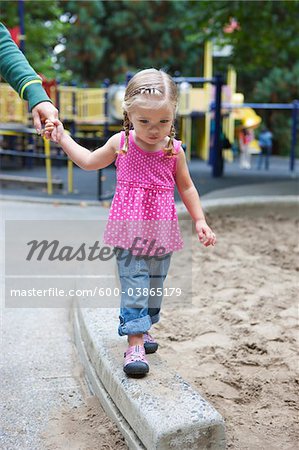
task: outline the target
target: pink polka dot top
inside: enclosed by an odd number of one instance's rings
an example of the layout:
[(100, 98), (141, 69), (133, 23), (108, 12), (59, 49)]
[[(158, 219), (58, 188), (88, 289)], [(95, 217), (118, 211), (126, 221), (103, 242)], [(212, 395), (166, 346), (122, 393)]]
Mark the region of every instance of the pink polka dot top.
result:
[[(167, 157), (162, 150), (151, 152), (143, 150), (135, 143), (132, 130), (130, 132), (128, 150), (126, 154), (119, 154), (115, 160), (117, 181), (115, 194), (112, 202), (104, 235), (104, 242), (109, 245), (131, 250), (132, 254), (145, 256), (161, 255), (179, 250), (184, 246), (180, 231), (174, 198), (174, 192), (177, 156)], [(177, 154), (181, 151), (181, 141), (174, 140), (174, 149)], [(120, 147), (124, 145), (125, 133), (121, 132)]]

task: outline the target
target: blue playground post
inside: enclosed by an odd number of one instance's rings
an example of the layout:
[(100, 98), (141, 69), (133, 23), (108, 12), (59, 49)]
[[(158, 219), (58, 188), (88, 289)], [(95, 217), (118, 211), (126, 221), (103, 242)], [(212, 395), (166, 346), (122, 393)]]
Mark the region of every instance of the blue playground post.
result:
[(105, 139), (108, 139), (109, 135), (109, 118), (108, 120), (109, 113), (109, 109), (108, 92), (108, 88), (110, 84), (110, 80), (107, 78), (106, 78), (103, 83), (103, 87), (107, 89), (106, 90), (104, 98), (105, 98), (104, 109), (105, 120), (104, 127), (104, 135)]
[(131, 72), (127, 72), (126, 75), (126, 87), (133, 76), (134, 74)]
[(25, 52), (25, 34), (24, 15), (24, 0), (18, 0), (18, 12), (20, 24), (20, 34), (19, 38), (20, 42), (20, 49), (24, 54)]
[(214, 83), (216, 88), (215, 99), (215, 132), (211, 158), (212, 164), (212, 177), (221, 177), (223, 174), (223, 160), (221, 140), (221, 97), (223, 81), (223, 78), (221, 74), (215, 75), (215, 81)]
[(221, 114), (222, 103), (221, 99), (222, 87), (224, 83), (223, 77), (220, 73), (214, 77), (210, 78), (200, 77), (177, 77), (173, 78), (176, 83), (186, 82), (191, 83), (211, 83), (215, 85), (216, 89), (215, 98), (215, 102), (211, 107), (215, 112), (215, 137), (209, 160), (212, 166), (212, 177), (221, 177), (223, 174), (223, 170), (224, 162), (222, 152), (221, 133), (222, 127), (221, 123), (222, 119)]
[(291, 143), (290, 160), (290, 171), (294, 172), (295, 168), (295, 162), (297, 137), (298, 117), (299, 103), (298, 99), (293, 101), (292, 122), (292, 139)]
[[(108, 119), (109, 111), (108, 92), (108, 88), (110, 84), (110, 79), (106, 78), (103, 83), (103, 85), (106, 89), (105, 96), (104, 113), (105, 117), (104, 128), (104, 137), (105, 141), (108, 140), (109, 136), (109, 117)], [(98, 169), (98, 200), (101, 201), (102, 199), (102, 173), (102, 169)]]

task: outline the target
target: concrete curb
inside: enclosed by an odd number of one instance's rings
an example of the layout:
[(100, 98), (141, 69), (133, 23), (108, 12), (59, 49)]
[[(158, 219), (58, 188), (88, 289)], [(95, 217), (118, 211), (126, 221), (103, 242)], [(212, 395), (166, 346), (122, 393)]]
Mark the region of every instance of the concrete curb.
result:
[[(297, 204), (299, 201), (299, 197), (295, 195), (277, 195), (273, 196), (267, 195), (262, 196), (249, 196), (225, 198), (206, 199), (201, 196), (201, 202), (204, 209), (208, 209), (218, 207), (222, 207), (246, 205), (252, 205), (268, 203), (288, 203), (288, 202)], [(9, 195), (1, 194), (0, 197), (0, 201), (16, 202), (39, 203), (48, 205), (53, 204), (79, 206), (83, 206), (102, 207), (108, 210), (109, 209), (107, 205), (108, 200), (105, 201), (77, 199), (67, 199), (56, 197), (49, 198), (28, 196)], [(180, 218), (184, 218), (188, 213), (185, 206), (182, 202), (177, 202), (176, 205), (178, 214)]]
[[(106, 390), (104, 401), (108, 415), (112, 404), (116, 405), (121, 415), (121, 419), (115, 416), (116, 421), (120, 421), (120, 429), (127, 441), (130, 449), (165, 450), (175, 449), (206, 450), (225, 450), (225, 431), (224, 422), (219, 413), (176, 373), (170, 370), (157, 354), (149, 355), (151, 370), (150, 374), (142, 379), (127, 378), (122, 369), (123, 353), (127, 347), (126, 341), (117, 334), (118, 316), (118, 309), (82, 309), (78, 305), (74, 314), (76, 318), (74, 324), (76, 336), (81, 336), (81, 340), (78, 350), (89, 376), (92, 385), (100, 385)], [(138, 447), (140, 440), (144, 447)], [(136, 435), (132, 438), (131, 429)], [(102, 394), (95, 391), (100, 398)], [(130, 435), (128, 440), (128, 431)]]
[[(201, 202), (203, 208), (205, 212), (226, 211), (240, 207), (253, 207), (269, 205), (274, 206), (295, 206), (299, 207), (299, 196), (293, 195), (283, 195), (279, 196), (254, 196), (238, 197), (230, 198), (202, 199)], [(183, 203), (176, 204), (179, 219), (183, 219), (190, 218), (188, 211)]]
[[(47, 180), (46, 178), (36, 177), (24, 176), (12, 175), (0, 174), (0, 185), (1, 187), (5, 187), (8, 185), (17, 185), (22, 184), (23, 186), (30, 187), (42, 187), (46, 188), (47, 186)], [(60, 179), (52, 179), (52, 185), (53, 189), (55, 189), (59, 190), (63, 188), (63, 181)]]
[(83, 206), (103, 207), (102, 202), (95, 200), (73, 199), (67, 199), (56, 197), (44, 198), (46, 197), (22, 196), (16, 195), (2, 194), (0, 197), (0, 201), (28, 203), (36, 203), (48, 205), (55, 204), (63, 205), (80, 206), (85, 205)]

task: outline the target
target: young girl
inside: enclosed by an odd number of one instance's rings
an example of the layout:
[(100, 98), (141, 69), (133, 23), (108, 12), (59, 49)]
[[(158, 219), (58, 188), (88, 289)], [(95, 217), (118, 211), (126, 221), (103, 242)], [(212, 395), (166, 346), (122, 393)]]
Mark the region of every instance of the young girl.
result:
[(174, 123), (178, 97), (176, 85), (169, 75), (160, 70), (148, 69), (138, 72), (128, 83), (123, 104), (124, 120), (124, 131), (113, 135), (104, 146), (92, 152), (74, 142), (72, 138), (66, 134), (60, 121), (46, 122), (45, 135), (60, 145), (69, 157), (81, 168), (87, 170), (101, 169), (115, 162), (117, 177), (116, 191), (112, 203), (104, 236), (104, 242), (114, 247), (122, 290), (118, 332), (120, 336), (127, 335), (129, 347), (125, 353), (124, 370), (127, 375), (137, 376), (147, 374), (150, 368), (144, 353), (154, 353), (159, 345), (148, 332), (153, 324), (159, 321), (161, 304), (163, 296), (163, 283), (167, 274), (172, 253), (182, 248), (182, 243), (174, 199), (174, 188), (176, 183), (181, 197), (193, 220), (199, 240), (204, 246), (215, 245), (216, 237), (206, 222), (197, 191), (190, 176), (181, 142), (176, 140)]
[(250, 145), (251, 143), (254, 139), (254, 134), (252, 129), (246, 128), (242, 128), (239, 135), (240, 157), (240, 167), (246, 169), (250, 169), (251, 167), (251, 162)]

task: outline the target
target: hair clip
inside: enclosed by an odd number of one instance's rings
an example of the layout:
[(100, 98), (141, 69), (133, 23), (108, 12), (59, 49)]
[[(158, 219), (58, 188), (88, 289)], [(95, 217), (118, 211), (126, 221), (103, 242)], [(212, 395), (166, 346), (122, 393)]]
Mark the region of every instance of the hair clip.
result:
[(141, 88), (136, 90), (132, 92), (131, 97), (135, 96), (136, 95), (143, 94), (158, 95), (162, 95), (162, 93), (159, 89), (152, 87), (154, 88)]
[(157, 95), (161, 95), (162, 93), (161, 91), (156, 88), (152, 87), (154, 88), (144, 88), (140, 90), (140, 93), (143, 94)]

